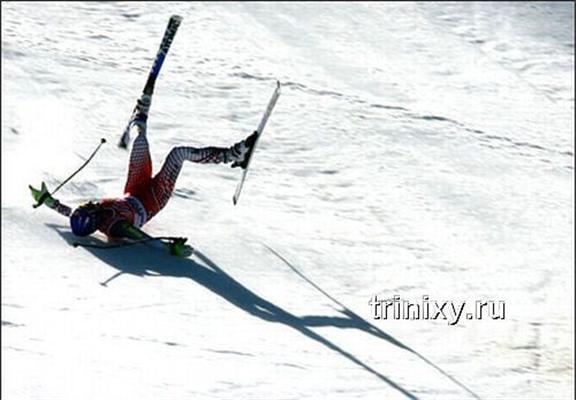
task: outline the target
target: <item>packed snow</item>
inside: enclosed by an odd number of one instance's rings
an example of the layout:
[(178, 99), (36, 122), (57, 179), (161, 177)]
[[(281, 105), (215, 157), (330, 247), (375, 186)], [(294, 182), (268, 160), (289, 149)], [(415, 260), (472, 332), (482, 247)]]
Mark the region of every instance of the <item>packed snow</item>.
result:
[[(2, 2), (2, 399), (565, 399), (574, 397), (574, 4), (570, 2), (458, 3), (362, 2), (250, 3), (84, 2), (36, 3)], [(170, 15), (184, 17), (157, 83), (150, 114), (148, 135), (156, 171), (173, 145), (231, 145), (255, 130), (278, 78), (283, 90), (256, 152), (238, 206), (231, 199), (242, 172), (222, 165), (185, 164), (170, 204), (144, 228), (151, 236), (187, 236), (197, 254), (184, 260), (143, 245), (111, 250), (75, 248), (67, 219), (44, 207), (33, 209), (28, 185), (55, 187), (83, 162), (103, 137), (108, 141), (90, 165), (54, 196), (72, 207), (91, 199), (122, 196), (129, 152), (116, 146), (143, 86)], [(438, 301), (505, 301), (505, 319), (463, 319), (451, 326), (444, 320), (375, 319), (372, 297), (420, 300), (425, 296)]]

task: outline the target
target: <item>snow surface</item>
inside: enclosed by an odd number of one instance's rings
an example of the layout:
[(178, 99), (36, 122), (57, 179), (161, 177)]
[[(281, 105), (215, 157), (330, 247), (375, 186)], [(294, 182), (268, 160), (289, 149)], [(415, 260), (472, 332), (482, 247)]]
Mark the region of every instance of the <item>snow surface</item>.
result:
[[(574, 311), (574, 3), (535, 3), (26, 3), (2, 2), (2, 399), (451, 399), (472, 398), (573, 399)], [(149, 138), (156, 170), (173, 145), (229, 145), (253, 132), (278, 78), (284, 91), (270, 120), (237, 207), (230, 201), (241, 172), (219, 165), (186, 164), (169, 206), (145, 227), (150, 234), (186, 236), (199, 252), (190, 259), (175, 259), (145, 247), (104, 251), (73, 248), (67, 221), (46, 208), (34, 210), (27, 186), (45, 180), (51, 189), (75, 169), (104, 136), (109, 142), (90, 165), (56, 196), (74, 206), (87, 199), (121, 195), (129, 154), (115, 146), (141, 91), (170, 14), (184, 17), (156, 87), (149, 123)], [(505, 320), (463, 320), (451, 327), (445, 321), (375, 320), (368, 302), (373, 295), (418, 300), (424, 295), (440, 300), (506, 300)]]

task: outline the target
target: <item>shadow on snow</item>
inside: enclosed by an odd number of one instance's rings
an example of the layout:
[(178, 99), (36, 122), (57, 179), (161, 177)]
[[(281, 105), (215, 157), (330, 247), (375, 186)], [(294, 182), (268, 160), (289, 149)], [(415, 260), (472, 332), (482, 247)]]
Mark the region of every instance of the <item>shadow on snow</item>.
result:
[[(477, 399), (479, 397), (454, 378), (418, 353), (357, 315), (328, 294), (303, 274), (272, 248), (265, 246), (301, 277), (323, 294), (340, 306), (343, 317), (327, 316), (297, 316), (286, 311), (280, 307), (261, 297), (230, 276), (226, 272), (198, 250), (194, 251), (198, 262), (191, 259), (173, 257), (145, 246), (137, 245), (137, 250), (133, 248), (122, 248), (105, 250), (89, 248), (85, 249), (118, 271), (118, 272), (101, 284), (105, 286), (113, 280), (123, 274), (129, 274), (139, 276), (156, 276), (188, 278), (201, 285), (249, 314), (270, 322), (283, 324), (298, 331), (309, 338), (336, 352), (378, 378), (411, 399), (418, 399), (415, 395), (409, 391), (363, 362), (353, 355), (314, 331), (310, 328), (324, 326), (357, 329), (378, 337), (415, 355), (433, 367)], [(51, 224), (46, 225), (57, 231), (68, 243), (72, 244), (77, 238), (70, 232), (68, 227)], [(100, 240), (91, 236), (88, 243), (97, 244), (105, 244)]]

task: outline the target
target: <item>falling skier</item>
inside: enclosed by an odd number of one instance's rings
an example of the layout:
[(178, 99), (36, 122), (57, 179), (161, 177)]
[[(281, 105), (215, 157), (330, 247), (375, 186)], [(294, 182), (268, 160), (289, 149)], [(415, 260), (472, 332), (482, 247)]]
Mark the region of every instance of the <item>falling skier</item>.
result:
[(29, 186), (36, 203), (35, 208), (43, 204), (70, 218), (71, 231), (78, 236), (87, 236), (99, 230), (111, 238), (125, 238), (140, 242), (147, 242), (160, 247), (167, 247), (171, 254), (187, 256), (191, 254), (192, 247), (185, 245), (186, 238), (171, 238), (166, 242), (150, 236), (139, 229), (152, 218), (167, 204), (184, 161), (200, 163), (232, 163), (231, 167), (241, 167), (244, 171), (241, 181), (234, 196), (234, 203), (236, 204), (250, 161), (251, 156), (260, 135), (279, 95), (280, 83), (277, 87), (257, 130), (245, 139), (228, 148), (216, 147), (195, 148), (191, 147), (174, 147), (168, 155), (159, 173), (152, 177), (152, 166), (147, 137), (147, 119), (156, 80), (182, 19), (179, 15), (173, 15), (170, 19), (142, 94), (119, 144), (123, 149), (128, 146), (131, 131), (136, 130), (137, 135), (130, 155), (129, 170), (123, 198), (107, 199), (84, 204), (73, 210), (51, 196), (85, 166), (91, 159), (98, 149), (92, 155), (85, 164), (50, 194), (44, 182), (39, 189)]
[[(130, 155), (128, 175), (124, 190), (125, 196), (121, 198), (109, 199), (85, 203), (74, 210), (52, 197), (43, 182), (40, 190), (29, 187), (36, 202), (43, 198), (43, 203), (63, 215), (70, 217), (70, 225), (74, 234), (78, 236), (87, 236), (98, 230), (112, 238), (126, 238), (138, 241), (152, 238), (139, 229), (156, 215), (167, 203), (174, 189), (175, 183), (185, 161), (200, 163), (232, 163), (232, 167), (246, 168), (248, 156), (257, 136), (257, 131), (229, 148), (215, 147), (196, 148), (192, 147), (176, 147), (171, 150), (159, 172), (152, 177), (152, 166), (147, 136), (147, 118), (152, 96), (143, 94), (136, 107), (132, 121), (132, 128), (138, 132)], [(192, 249), (179, 240), (161, 244), (166, 245), (173, 255), (189, 255)]]
[[(229, 148), (215, 147), (196, 148), (192, 147), (176, 147), (171, 150), (159, 172), (152, 177), (152, 166), (147, 136), (147, 118), (152, 96), (144, 93), (138, 102), (131, 120), (132, 128), (138, 132), (130, 155), (128, 175), (124, 190), (125, 196), (121, 198), (109, 199), (85, 203), (74, 210), (52, 197), (43, 182), (40, 190), (29, 187), (36, 202), (42, 199), (44, 204), (61, 214), (70, 217), (70, 225), (74, 234), (78, 236), (87, 236), (98, 230), (112, 238), (125, 238), (140, 241), (152, 238), (139, 228), (152, 219), (167, 203), (174, 189), (175, 183), (185, 161), (200, 163), (232, 163), (232, 167), (246, 167), (250, 151), (257, 137), (257, 131)], [(192, 249), (181, 241), (161, 242), (172, 254), (184, 256), (191, 254)]]

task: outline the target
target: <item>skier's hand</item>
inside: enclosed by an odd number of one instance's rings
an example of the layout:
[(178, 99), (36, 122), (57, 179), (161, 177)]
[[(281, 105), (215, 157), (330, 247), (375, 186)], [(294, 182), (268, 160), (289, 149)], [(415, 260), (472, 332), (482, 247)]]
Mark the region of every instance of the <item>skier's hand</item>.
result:
[(45, 204), (49, 207), (54, 204), (55, 200), (50, 194), (47, 189), (46, 185), (43, 181), (41, 184), (41, 188), (37, 189), (30, 185), (29, 186), (30, 191), (32, 196), (36, 202), (35, 208), (43, 204)]
[(188, 257), (192, 255), (194, 250), (191, 246), (185, 244), (188, 238), (177, 238), (168, 243), (168, 248), (171, 254), (180, 257)]

